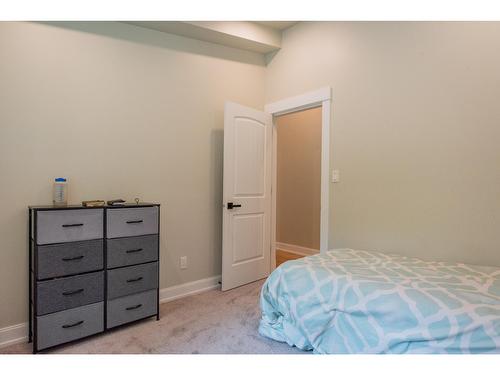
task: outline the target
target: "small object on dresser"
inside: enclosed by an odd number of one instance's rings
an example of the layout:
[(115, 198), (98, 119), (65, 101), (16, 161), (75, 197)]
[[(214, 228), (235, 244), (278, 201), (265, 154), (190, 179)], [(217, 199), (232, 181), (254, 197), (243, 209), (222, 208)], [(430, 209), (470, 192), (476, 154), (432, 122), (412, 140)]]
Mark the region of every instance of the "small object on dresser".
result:
[(91, 200), (87, 201), (82, 201), (82, 206), (87, 207), (101, 207), (105, 205), (105, 201), (103, 200)]
[(122, 199), (114, 199), (116, 200), (111, 200), (107, 201), (107, 204), (110, 206), (122, 206), (124, 205), (126, 201)]
[(53, 204), (56, 206), (63, 206), (67, 205), (67, 182), (66, 178), (58, 177), (60, 178), (55, 178), (55, 180), (53, 186)]

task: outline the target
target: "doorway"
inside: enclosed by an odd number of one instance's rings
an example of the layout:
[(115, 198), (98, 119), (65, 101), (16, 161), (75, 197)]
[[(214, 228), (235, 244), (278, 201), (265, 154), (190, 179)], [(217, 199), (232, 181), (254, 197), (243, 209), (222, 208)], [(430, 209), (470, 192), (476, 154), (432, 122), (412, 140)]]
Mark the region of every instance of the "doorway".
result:
[(316, 108), (321, 110), (321, 143), (319, 244), (320, 253), (328, 250), (329, 206), (330, 112), (331, 87), (325, 87), (315, 91), (269, 104), (265, 106), (265, 112), (232, 102), (226, 102), (224, 113), (224, 159), (222, 215), (223, 219), (222, 242), (222, 290), (228, 290), (266, 277), (276, 268), (277, 188), (277, 150), (278, 138), (276, 122), (279, 116)]
[(276, 157), (276, 267), (285, 261), (319, 253), (320, 247), (321, 190), (321, 150), (322, 110), (320, 106), (278, 116), (274, 120), (277, 138)]
[(287, 114), (291, 114), (308, 109), (315, 108), (321, 108), (321, 166), (320, 189), (320, 241), (319, 248), (321, 254), (329, 250), (329, 226), (330, 204), (330, 190), (329, 186), (330, 178), (330, 138), (331, 88), (327, 86), (320, 89), (296, 96), (280, 100), (266, 105), (265, 111), (273, 116), (273, 178), (272, 182), (273, 188), (271, 193), (272, 197), (271, 244), (271, 270), (276, 269), (277, 229), (277, 185), (277, 153), (278, 141), (276, 121), (279, 117)]

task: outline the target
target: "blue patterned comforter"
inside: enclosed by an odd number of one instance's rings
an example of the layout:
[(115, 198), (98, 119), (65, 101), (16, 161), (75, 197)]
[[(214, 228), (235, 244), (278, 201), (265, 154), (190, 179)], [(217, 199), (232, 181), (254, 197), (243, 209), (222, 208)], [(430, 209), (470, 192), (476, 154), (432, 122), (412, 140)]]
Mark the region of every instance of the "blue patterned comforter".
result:
[(318, 353), (500, 353), (500, 268), (438, 262), (428, 262), (413, 258), (374, 252), (341, 249), (284, 263), (271, 274), (263, 286), (260, 299), (262, 314), (259, 331), (263, 336)]

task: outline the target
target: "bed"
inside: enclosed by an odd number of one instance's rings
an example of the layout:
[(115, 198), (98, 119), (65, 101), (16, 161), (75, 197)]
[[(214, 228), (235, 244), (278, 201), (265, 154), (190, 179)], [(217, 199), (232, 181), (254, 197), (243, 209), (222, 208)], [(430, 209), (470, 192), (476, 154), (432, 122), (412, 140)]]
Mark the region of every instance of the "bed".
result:
[(259, 329), (261, 335), (306, 350), (312, 350), (316, 353), (500, 353), (500, 268), (475, 266), (458, 263), (428, 262), (419, 259), (376, 252), (347, 249), (336, 249), (320, 254), (286, 262), (272, 272), (262, 287), (260, 299), (262, 314)]

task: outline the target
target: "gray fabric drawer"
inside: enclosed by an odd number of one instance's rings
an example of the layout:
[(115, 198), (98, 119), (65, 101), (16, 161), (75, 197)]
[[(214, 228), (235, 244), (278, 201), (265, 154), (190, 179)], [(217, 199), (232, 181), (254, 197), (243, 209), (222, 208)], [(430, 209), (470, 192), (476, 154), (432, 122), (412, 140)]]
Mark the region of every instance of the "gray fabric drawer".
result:
[(104, 273), (102, 271), (88, 274), (69, 277), (46, 281), (37, 282), (37, 315), (42, 315), (102, 301), (104, 300)]
[(39, 350), (74, 340), (104, 331), (104, 303), (101, 302), (93, 304), (47, 315), (41, 317), (37, 317), (37, 342)]
[(107, 327), (110, 328), (146, 317), (151, 316), (157, 313), (157, 290), (156, 289), (112, 300), (108, 302), (107, 309)]
[(158, 262), (141, 265), (127, 267), (107, 271), (107, 296), (108, 300), (152, 289), (157, 288), (158, 284)]
[(117, 208), (107, 209), (107, 238), (112, 238), (136, 236), (158, 233), (158, 207), (131, 208)]
[(36, 246), (38, 265), (37, 263), (38, 279), (44, 279), (69, 275), (103, 269), (103, 239), (95, 240), (48, 245)]
[(129, 237), (125, 238), (109, 239), (107, 241), (107, 268), (113, 268), (132, 265), (142, 263), (150, 262), (158, 260), (158, 235), (146, 235), (148, 236)]
[(43, 211), (37, 212), (37, 244), (44, 244), (68, 242), (98, 239), (103, 237), (103, 209), (63, 209), (65, 210)]

